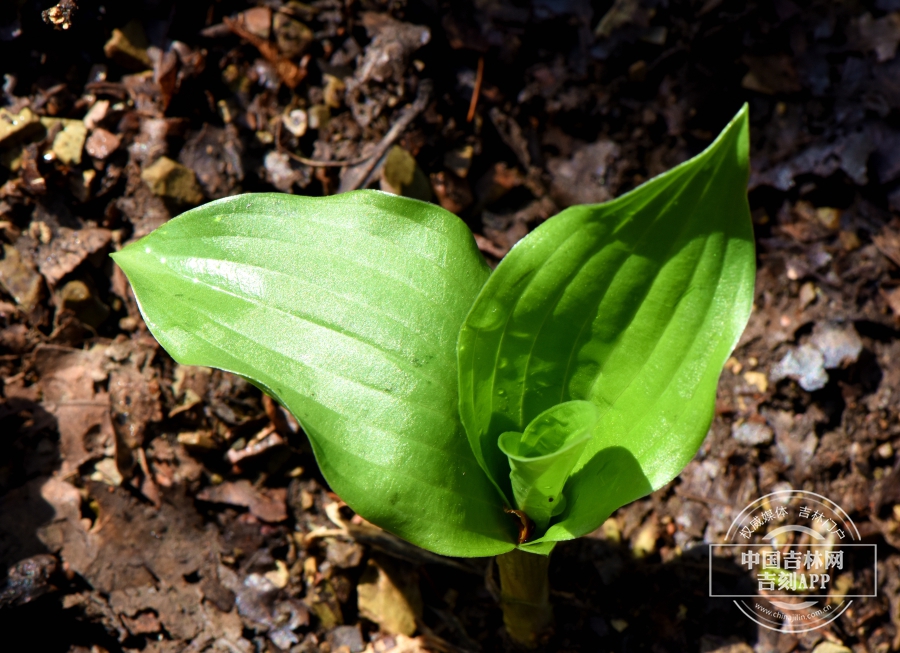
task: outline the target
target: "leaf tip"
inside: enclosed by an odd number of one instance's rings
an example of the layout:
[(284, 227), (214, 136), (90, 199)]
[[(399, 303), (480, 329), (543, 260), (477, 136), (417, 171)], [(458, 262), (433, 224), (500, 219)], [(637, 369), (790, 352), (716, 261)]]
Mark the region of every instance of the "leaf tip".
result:
[(749, 178), (749, 154), (750, 150), (749, 131), (749, 103), (744, 103), (734, 116), (724, 128), (713, 142), (701, 156), (710, 155), (714, 157), (717, 156), (734, 157), (733, 161), (737, 169), (742, 172), (746, 182)]
[(112, 259), (127, 275), (130, 265), (128, 265), (134, 261), (135, 248), (138, 243), (131, 243), (116, 252), (111, 252), (109, 255)]

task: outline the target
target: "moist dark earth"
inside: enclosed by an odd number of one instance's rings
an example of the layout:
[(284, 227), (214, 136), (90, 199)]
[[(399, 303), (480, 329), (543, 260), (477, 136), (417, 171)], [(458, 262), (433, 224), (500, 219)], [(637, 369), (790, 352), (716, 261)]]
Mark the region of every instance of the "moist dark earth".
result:
[[(361, 521), (327, 488), (298, 423), (247, 382), (223, 372), (176, 365), (147, 332), (126, 280), (107, 255), (181, 212), (208, 200), (256, 190), (323, 196), (357, 188), (379, 188), (438, 203), (466, 221), (491, 266), (531, 230), (569, 205), (609, 200), (702, 151), (745, 101), (750, 107), (752, 168), (749, 191), (759, 259), (755, 303), (748, 328), (722, 375), (713, 425), (696, 459), (670, 485), (616, 512), (595, 534), (557, 546), (550, 563), (556, 628), (544, 651), (886, 652), (900, 649), (900, 320), (900, 1), (824, 2), (697, 0), (498, 0), (132, 1), (127, 2), (7, 0), (0, 5), (0, 526), (0, 633), (24, 649), (50, 652), (511, 651), (503, 633), (494, 566), (487, 560), (453, 560), (425, 553)], [(786, 489), (816, 491), (843, 506), (858, 526), (862, 543), (878, 544), (877, 597), (857, 599), (840, 618), (822, 629), (795, 635), (759, 628), (726, 599), (708, 597), (709, 544), (720, 543), (740, 508), (764, 494)], [(860, 570), (842, 579), (846, 588), (864, 583)]]

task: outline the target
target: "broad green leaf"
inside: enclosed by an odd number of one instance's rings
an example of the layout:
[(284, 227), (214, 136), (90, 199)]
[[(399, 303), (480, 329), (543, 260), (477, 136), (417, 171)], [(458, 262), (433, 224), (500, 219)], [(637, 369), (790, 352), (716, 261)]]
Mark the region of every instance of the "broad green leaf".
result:
[(498, 441), (499, 448), (509, 459), (512, 491), (518, 509), (524, 511), (535, 523), (536, 532), (543, 533), (549, 523), (551, 517), (560, 513), (565, 508), (566, 498), (563, 492), (565, 483), (591, 437), (591, 432), (599, 418), (599, 411), (592, 403), (584, 401), (570, 401), (553, 407), (538, 416), (529, 424), (524, 433), (508, 432), (501, 435)]
[(745, 106), (705, 152), (607, 204), (573, 207), (548, 220), (512, 249), (481, 291), (464, 324), (459, 340), (461, 417), (477, 460), (510, 498), (509, 461), (497, 445), (498, 436), (507, 431), (520, 431), (538, 414), (570, 399), (591, 401), (602, 415), (566, 487), (567, 505), (542, 538), (523, 548), (544, 551), (546, 543), (578, 537), (598, 527), (613, 510), (669, 482), (695, 454), (712, 420), (717, 382), (721, 369), (746, 324), (752, 302), (755, 259), (752, 230), (746, 193), (749, 148), (747, 110)]
[(422, 547), (446, 555), (483, 556), (512, 550), (516, 532), (502, 501), (473, 456), (458, 417), (456, 342), (462, 321), (489, 273), (464, 222), (437, 206), (373, 191), (362, 191), (326, 198), (311, 198), (272, 194), (250, 194), (214, 202), (185, 213), (113, 256), (129, 277), (148, 328), (173, 357), (181, 363), (216, 367), (242, 375), (268, 391), (296, 416), (308, 435), (321, 470), (334, 491), (364, 518)]

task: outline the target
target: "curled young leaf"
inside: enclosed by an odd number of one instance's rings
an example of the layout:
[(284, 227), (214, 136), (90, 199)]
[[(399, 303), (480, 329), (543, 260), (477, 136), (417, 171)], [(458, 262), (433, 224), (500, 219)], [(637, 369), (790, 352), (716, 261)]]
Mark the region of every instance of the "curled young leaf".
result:
[(755, 254), (747, 194), (749, 138), (746, 106), (703, 153), (607, 204), (571, 207), (541, 225), (510, 251), (484, 286), (464, 323), (459, 340), (461, 418), (478, 462), (507, 497), (512, 498), (509, 459), (498, 445), (498, 436), (507, 431), (519, 432), (543, 411), (572, 400), (589, 401), (600, 410), (600, 418), (566, 485), (567, 504), (543, 536), (522, 548), (546, 553), (548, 543), (578, 537), (598, 527), (613, 510), (667, 483), (686, 465), (701, 444), (712, 419), (718, 375), (747, 322), (753, 297)]
[(536, 531), (541, 534), (546, 530), (551, 517), (560, 513), (564, 509), (566, 498), (563, 492), (565, 483), (591, 437), (591, 431), (600, 418), (599, 411), (592, 403), (584, 401), (570, 401), (553, 407), (536, 417), (528, 426), (523, 433), (507, 432), (500, 436), (498, 443), (500, 449), (509, 459), (512, 491), (518, 509), (524, 511), (534, 522)]

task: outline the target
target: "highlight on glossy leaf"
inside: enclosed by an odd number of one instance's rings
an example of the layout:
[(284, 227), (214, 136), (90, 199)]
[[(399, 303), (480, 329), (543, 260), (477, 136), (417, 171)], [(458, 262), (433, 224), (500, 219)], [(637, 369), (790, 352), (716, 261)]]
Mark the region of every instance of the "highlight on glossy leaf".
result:
[(508, 253), (480, 292), (462, 327), (459, 340), (460, 414), (477, 461), (508, 501), (518, 500), (506, 432), (522, 432), (537, 415), (575, 400), (593, 404), (601, 414), (565, 485), (566, 506), (560, 514), (551, 516), (548, 530), (523, 548), (544, 551), (549, 543), (584, 535), (599, 526), (615, 509), (669, 482), (695, 454), (711, 422), (719, 373), (747, 322), (752, 301), (755, 257), (746, 187), (748, 176), (748, 126), (746, 106), (703, 153), (613, 201), (600, 205), (571, 207), (537, 228)]

